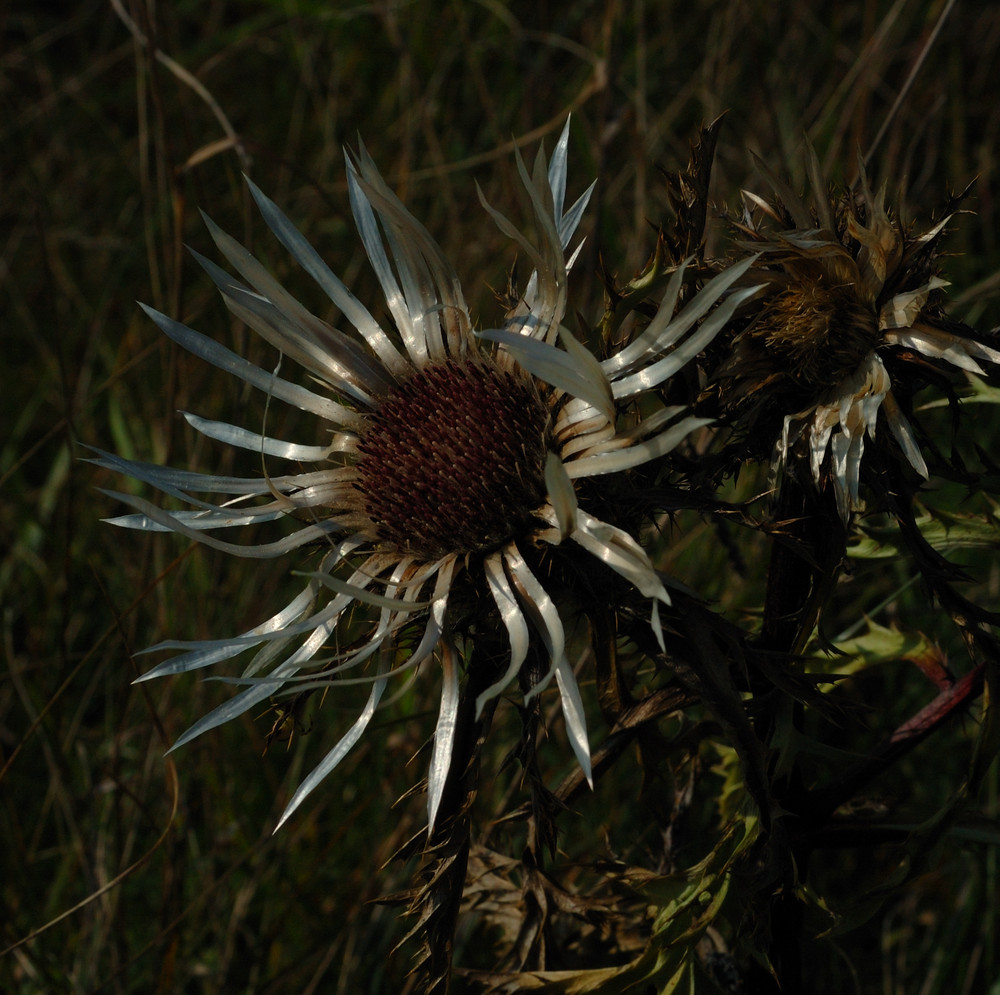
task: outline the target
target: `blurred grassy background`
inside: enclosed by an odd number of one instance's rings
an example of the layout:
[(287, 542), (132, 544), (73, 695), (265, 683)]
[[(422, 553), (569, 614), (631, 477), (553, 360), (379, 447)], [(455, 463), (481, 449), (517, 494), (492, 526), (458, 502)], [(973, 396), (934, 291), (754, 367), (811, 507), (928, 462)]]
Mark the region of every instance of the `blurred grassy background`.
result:
[[(262, 399), (168, 343), (134, 305), (140, 299), (261, 360), (266, 354), (226, 313), (182, 245), (213, 254), (197, 208), (243, 239), (314, 306), (322, 306), (252, 212), (241, 170), (273, 196), (364, 301), (378, 302), (348, 211), (341, 147), (362, 138), (390, 182), (456, 263), (474, 311), (489, 323), (511, 259), (476, 199), (474, 181), (509, 216), (520, 218), (511, 144), (551, 144), (572, 111), (571, 196), (598, 175), (587, 250), (576, 270), (576, 306), (594, 320), (600, 304), (597, 258), (626, 278), (645, 260), (666, 204), (656, 166), (683, 167), (698, 126), (728, 109), (713, 182), (721, 203), (752, 181), (748, 147), (803, 186), (800, 149), (807, 133), (834, 179), (852, 180), (857, 148), (868, 150), (885, 124), (871, 172), (904, 193), (911, 217), (927, 221), (949, 193), (973, 181), (972, 216), (958, 219), (948, 243), (957, 314), (987, 328), (1000, 323), (998, 221), (1000, 11), (930, 2), (615, 2), (413, 2), (332, 4), (302, 0), (34, 3), (4, 3), (0, 80), (0, 306), (5, 354), (0, 395), (0, 566), (3, 662), (0, 678), (0, 949), (45, 930), (0, 957), (0, 990), (22, 992), (378, 992), (405, 988), (407, 955), (387, 956), (404, 932), (393, 909), (365, 903), (408, 884), (408, 865), (383, 862), (422, 825), (421, 799), (392, 804), (422, 774), (436, 688), (421, 690), (372, 729), (347, 763), (276, 839), (269, 833), (292, 787), (339, 733), (325, 727), (261, 754), (274, 716), (246, 717), (163, 759), (167, 744), (229, 691), (191, 677), (130, 686), (143, 664), (131, 655), (159, 639), (222, 637), (260, 621), (295, 584), (286, 562), (255, 570), (172, 537), (117, 532), (97, 520), (118, 510), (94, 488), (122, 485), (81, 461), (86, 443), (136, 458), (226, 472), (241, 469), (183, 424), (178, 408), (228, 420), (241, 405), (260, 416)], [(841, 943), (864, 992), (951, 991), (952, 952), (977, 949), (972, 941), (997, 908), (979, 860), (996, 860), (995, 849), (956, 854), (947, 888), (936, 878)], [(718, 557), (696, 551), (698, 532), (683, 539), (672, 569), (730, 605), (753, 603)], [(567, 847), (600, 850), (610, 795), (585, 806), (594, 823), (566, 820)], [(953, 917), (933, 913), (935, 888), (952, 897), (963, 874), (968, 879)], [(342, 730), (352, 712), (330, 701), (313, 724)], [(510, 714), (495, 729), (494, 770), (517, 730)], [(459, 947), (458, 962), (475, 965), (482, 942)], [(949, 779), (954, 770), (912, 771), (913, 778)], [(552, 750), (553, 778), (569, 757)]]

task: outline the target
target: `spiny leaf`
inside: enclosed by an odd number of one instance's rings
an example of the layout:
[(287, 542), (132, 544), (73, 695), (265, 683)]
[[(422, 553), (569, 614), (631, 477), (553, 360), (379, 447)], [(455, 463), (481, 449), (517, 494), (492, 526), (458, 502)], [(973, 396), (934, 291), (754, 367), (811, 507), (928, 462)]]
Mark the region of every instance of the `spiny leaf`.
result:
[(834, 653), (823, 660), (813, 659), (807, 663), (807, 669), (812, 672), (832, 672), (838, 674), (851, 675), (871, 667), (901, 660), (912, 661), (939, 685), (942, 670), (947, 673), (947, 659), (938, 647), (918, 631), (901, 631), (879, 625), (869, 620), (867, 633), (857, 638), (840, 641), (833, 644)]
[[(966, 548), (1000, 548), (1000, 510), (994, 507), (989, 514), (959, 514), (936, 510), (915, 517), (914, 521), (925, 541), (939, 553)], [(848, 547), (848, 555), (854, 559), (869, 560), (895, 559), (909, 551), (909, 547), (895, 524), (887, 522), (876, 524), (860, 522), (857, 527), (861, 537), (854, 540)]]

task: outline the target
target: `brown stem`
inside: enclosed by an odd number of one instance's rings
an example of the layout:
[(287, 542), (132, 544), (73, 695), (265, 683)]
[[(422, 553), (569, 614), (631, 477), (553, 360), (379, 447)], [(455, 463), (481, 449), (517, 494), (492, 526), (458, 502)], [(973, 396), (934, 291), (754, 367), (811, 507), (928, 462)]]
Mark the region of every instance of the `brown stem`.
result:
[(475, 654), (469, 665), (469, 677), (458, 704), (458, 717), (450, 769), (438, 811), (435, 832), (426, 842), (422, 854), (424, 862), (420, 872), (424, 882), (412, 895), (407, 914), (418, 920), (406, 938), (421, 933), (422, 945), (413, 971), (422, 979), (419, 990), (427, 995), (446, 995), (450, 988), (455, 930), (465, 886), (471, 842), (471, 810), (478, 790), (482, 749), (495, 712), (496, 699), (486, 704), (479, 718), (475, 717), (476, 697), (494, 682), (498, 673), (497, 666)]
[(797, 655), (802, 652), (812, 633), (820, 612), (836, 579), (845, 549), (845, 536), (838, 513), (824, 496), (804, 491), (793, 478), (786, 478), (782, 483), (775, 515), (777, 531), (769, 562), (762, 629), (758, 644), (762, 650)]

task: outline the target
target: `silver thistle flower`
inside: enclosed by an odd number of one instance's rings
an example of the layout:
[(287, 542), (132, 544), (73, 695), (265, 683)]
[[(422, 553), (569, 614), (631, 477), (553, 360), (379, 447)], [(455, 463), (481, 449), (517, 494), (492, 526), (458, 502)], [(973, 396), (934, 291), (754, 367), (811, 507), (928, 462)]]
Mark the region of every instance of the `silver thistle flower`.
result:
[(894, 393), (893, 379), (883, 358), (916, 353), (916, 367), (929, 358), (978, 375), (985, 375), (977, 360), (1000, 364), (1000, 352), (968, 335), (971, 330), (946, 321), (935, 299), (948, 283), (936, 273), (936, 243), (952, 216), (947, 216), (926, 233), (915, 235), (887, 210), (885, 187), (874, 193), (859, 159), (859, 191), (831, 201), (812, 147), (807, 148), (813, 199), (811, 207), (759, 161), (757, 166), (776, 194), (773, 203), (744, 190), (744, 214), (737, 227), (750, 238), (745, 247), (760, 256), (751, 276), (767, 286), (754, 318), (736, 340), (721, 376), (731, 380), (729, 406), (751, 425), (784, 408), (783, 424), (774, 449), (774, 467), (788, 463), (799, 443), (816, 486), (830, 478), (843, 520), (860, 504), (859, 484), (866, 437), (874, 440), (880, 411), (905, 460), (925, 479), (929, 472), (913, 430)]
[[(549, 669), (527, 694), (530, 699), (556, 678), (571, 746), (589, 781), (591, 769), (583, 702), (567, 653), (566, 621), (524, 554), (569, 542), (577, 544), (652, 600), (651, 623), (659, 636), (658, 603), (670, 604), (665, 586), (636, 539), (579, 507), (574, 480), (626, 470), (666, 454), (705, 420), (671, 407), (625, 418), (624, 409), (637, 394), (661, 384), (704, 348), (753, 290), (730, 291), (750, 262), (721, 273), (675, 316), (683, 272), (675, 274), (658, 313), (637, 339), (602, 363), (561, 326), (566, 306), (569, 243), (583, 215), (591, 189), (565, 210), (568, 122), (548, 167), (541, 152), (530, 175), (519, 155), (516, 163), (532, 207), (537, 243), (527, 240), (508, 220), (484, 203), (502, 231), (524, 248), (535, 268), (524, 293), (500, 329), (474, 331), (457, 276), (431, 237), (389, 189), (364, 149), (348, 158), (347, 181), (354, 219), (395, 327), (385, 331), (274, 204), (251, 183), (250, 190), (270, 229), (354, 327), (356, 337), (337, 330), (302, 306), (238, 243), (207, 220), (218, 248), (245, 283), (195, 253), (233, 313), (323, 386), (319, 393), (269, 373), (166, 315), (144, 308), (163, 332), (183, 347), (275, 398), (308, 412), (334, 431), (328, 443), (297, 444), (185, 413), (194, 429), (214, 440), (290, 463), (293, 471), (260, 479), (185, 472), (101, 454), (97, 463), (137, 478), (192, 506), (190, 511), (167, 511), (142, 498), (108, 491), (138, 512), (110, 520), (127, 528), (176, 532), (225, 552), (253, 559), (275, 558), (318, 542), (326, 545), (302, 592), (267, 621), (230, 639), (189, 643), (163, 642), (147, 650), (182, 649), (139, 680), (208, 668), (256, 648), (239, 682), (246, 687), (183, 733), (173, 750), (285, 689), (334, 684), (371, 665), (369, 700), (354, 724), (297, 789), (280, 819), (279, 827), (361, 738), (391, 678), (436, 657), (442, 665), (442, 686), (428, 779), (428, 822), (433, 828), (449, 768), (457, 717), (462, 654), (448, 606), (457, 589), (485, 584), (505, 631), (510, 657), (503, 675), (477, 697), (477, 710), (508, 687), (525, 662), (533, 632), (545, 647)], [(256, 545), (234, 544), (213, 533), (288, 517), (294, 512), (300, 526), (285, 538)], [(359, 647), (337, 649), (338, 627), (358, 604), (378, 611)], [(415, 646), (402, 650), (399, 635), (417, 624)], [(221, 504), (194, 495), (231, 495)]]

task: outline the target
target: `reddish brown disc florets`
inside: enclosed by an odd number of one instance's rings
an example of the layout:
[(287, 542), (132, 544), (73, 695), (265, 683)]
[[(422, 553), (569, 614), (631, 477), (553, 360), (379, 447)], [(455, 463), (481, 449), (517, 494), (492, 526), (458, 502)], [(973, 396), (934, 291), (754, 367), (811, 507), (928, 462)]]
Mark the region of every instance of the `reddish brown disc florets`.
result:
[(497, 547), (531, 527), (534, 513), (546, 499), (544, 471), (550, 433), (548, 409), (530, 378), (500, 369), (488, 359), (449, 360), (421, 370), (383, 400), (359, 442), (358, 481), (366, 513), (381, 542), (432, 560), (451, 553), (483, 552)]

